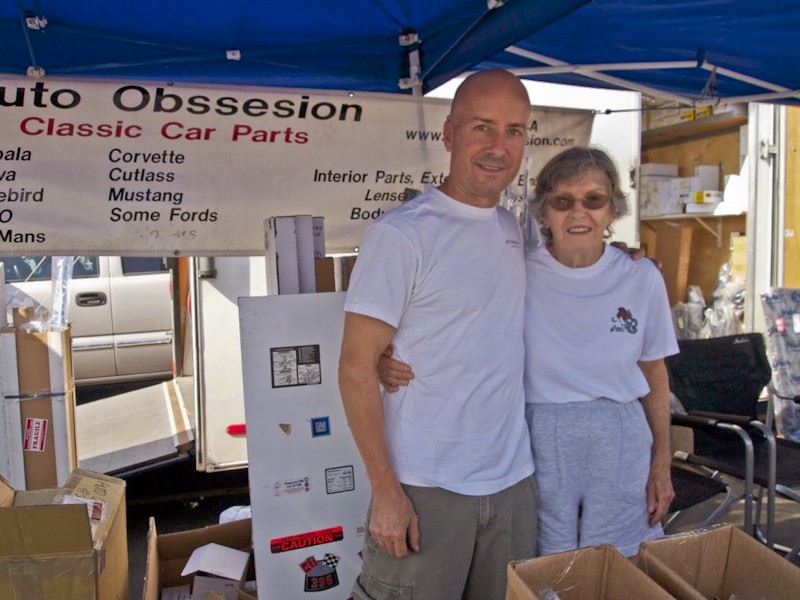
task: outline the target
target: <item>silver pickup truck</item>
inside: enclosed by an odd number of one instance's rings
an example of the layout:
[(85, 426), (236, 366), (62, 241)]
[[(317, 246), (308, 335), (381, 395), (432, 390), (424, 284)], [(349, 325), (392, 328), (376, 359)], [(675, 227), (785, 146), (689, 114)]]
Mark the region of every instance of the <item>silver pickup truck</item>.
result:
[[(164, 259), (152, 257), (81, 256), (74, 258), (72, 277), (68, 287), (69, 299), (67, 318), (72, 327), (73, 363), (76, 386), (83, 386), (170, 377), (173, 372), (173, 347), (174, 333), (171, 271), (167, 269)], [(49, 310), (51, 299), (51, 257), (0, 257), (4, 267), (7, 312), (17, 306), (34, 306)]]

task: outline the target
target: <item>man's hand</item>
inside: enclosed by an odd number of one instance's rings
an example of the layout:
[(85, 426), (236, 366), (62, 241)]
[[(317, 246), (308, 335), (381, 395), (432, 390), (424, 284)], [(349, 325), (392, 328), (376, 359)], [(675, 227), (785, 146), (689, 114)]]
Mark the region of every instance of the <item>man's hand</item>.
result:
[(399, 558), (407, 557), (410, 551), (419, 552), (419, 520), (410, 500), (400, 487), (398, 486), (384, 492), (373, 491), (369, 528), (370, 534), (375, 540), (381, 549), (389, 554)]
[(653, 463), (650, 468), (650, 472), (647, 484), (647, 508), (650, 515), (649, 523), (651, 527), (660, 522), (668, 512), (671, 503), (675, 496), (671, 481), (670, 469), (669, 464), (663, 465), (658, 465)]
[(378, 377), (385, 390), (391, 393), (398, 391), (401, 386), (407, 386), (414, 377), (411, 367), (407, 364), (391, 358), (393, 354), (393, 348), (388, 346), (378, 361), (377, 369)]
[[(632, 260), (638, 260), (647, 256), (644, 248), (629, 248), (625, 242), (617, 241), (610, 243), (610, 245), (628, 253)], [(647, 257), (653, 262), (661, 272), (663, 265), (658, 259)]]

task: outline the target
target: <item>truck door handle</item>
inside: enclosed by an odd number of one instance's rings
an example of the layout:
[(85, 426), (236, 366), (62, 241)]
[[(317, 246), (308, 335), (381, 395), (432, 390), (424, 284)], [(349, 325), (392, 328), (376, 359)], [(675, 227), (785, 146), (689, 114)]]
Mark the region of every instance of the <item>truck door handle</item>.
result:
[(88, 292), (76, 294), (75, 298), (77, 306), (84, 306), (88, 307), (95, 306), (101, 306), (107, 304), (107, 297), (105, 293), (101, 292)]

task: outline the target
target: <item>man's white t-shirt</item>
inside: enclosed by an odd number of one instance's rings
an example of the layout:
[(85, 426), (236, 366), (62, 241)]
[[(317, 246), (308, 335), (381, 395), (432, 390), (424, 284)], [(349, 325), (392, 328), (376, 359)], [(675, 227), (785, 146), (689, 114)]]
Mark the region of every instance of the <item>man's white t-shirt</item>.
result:
[(559, 263), (543, 245), (526, 255), (527, 291), (525, 329), (526, 370), (525, 375), (525, 393), (527, 403), (568, 403), (605, 398), (628, 403), (647, 394), (650, 387), (636, 362), (660, 359), (679, 352), (663, 276), (650, 260), (632, 260), (627, 253), (607, 245), (600, 259), (590, 267), (573, 269)]
[(469, 495), (493, 494), (514, 484), (534, 472), (524, 411), (522, 322), (525, 285), (523, 249), (518, 225), (511, 214), (503, 208), (478, 208), (455, 200), (433, 188), (382, 217), (366, 230), (347, 295), (345, 310), (379, 319), (397, 328), (392, 343), (395, 358), (411, 365), (416, 378), (394, 394), (384, 393), (385, 431), (393, 466), (400, 481), (410, 485), (434, 486)]

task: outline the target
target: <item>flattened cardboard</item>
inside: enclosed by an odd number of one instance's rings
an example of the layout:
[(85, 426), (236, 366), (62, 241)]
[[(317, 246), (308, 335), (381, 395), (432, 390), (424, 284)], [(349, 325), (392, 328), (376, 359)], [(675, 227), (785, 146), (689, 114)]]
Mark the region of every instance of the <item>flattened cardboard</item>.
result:
[(665, 600), (673, 598), (621, 554), (612, 545), (602, 545), (521, 561), (514, 561), (509, 564), (506, 600), (545, 600), (548, 589), (554, 591), (561, 600)]
[(723, 525), (686, 533), (679, 534), (643, 543), (638, 554), (640, 568), (678, 600), (698, 600), (735, 597), (740, 599), (765, 598), (772, 600), (796, 600), (800, 591), (800, 569), (733, 525)]

